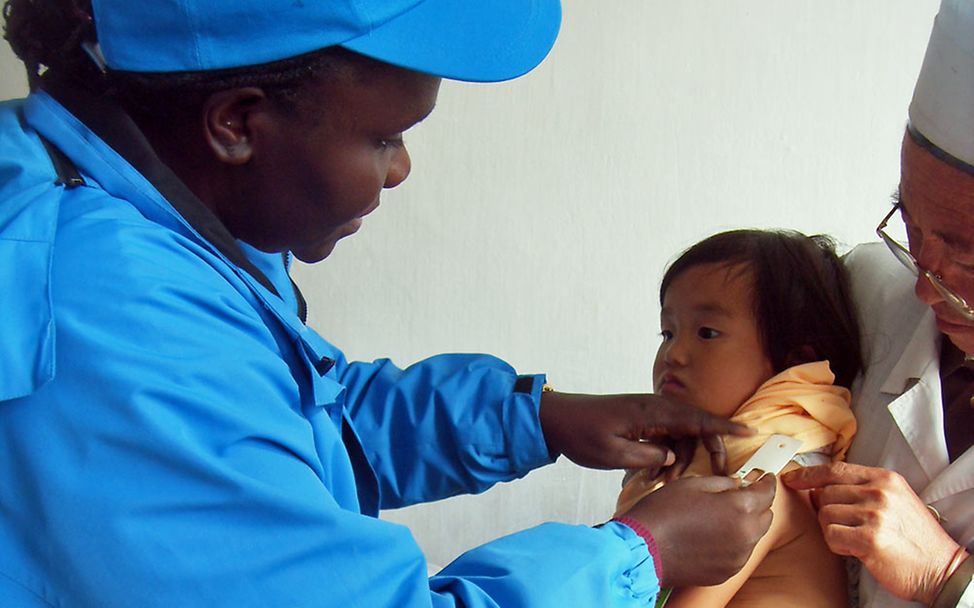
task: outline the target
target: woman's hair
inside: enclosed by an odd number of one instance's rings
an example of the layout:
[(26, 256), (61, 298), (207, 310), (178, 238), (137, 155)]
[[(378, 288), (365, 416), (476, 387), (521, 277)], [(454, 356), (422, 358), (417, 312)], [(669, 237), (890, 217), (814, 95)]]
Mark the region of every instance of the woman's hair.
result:
[(690, 268), (705, 264), (743, 266), (750, 275), (755, 318), (761, 340), (776, 374), (796, 364), (827, 359), (835, 376), (837, 385), (849, 387), (862, 366), (858, 324), (845, 268), (836, 254), (834, 242), (830, 237), (819, 235), (809, 237), (795, 231), (775, 230), (735, 230), (714, 235), (690, 247), (667, 269), (660, 287), (661, 306), (668, 288), (677, 277)]
[(6, 0), (2, 11), (6, 22), (4, 37), (26, 67), (31, 90), (38, 88), (41, 76), (80, 88), (98, 96), (114, 98), (136, 118), (164, 121), (176, 111), (196, 111), (210, 95), (219, 91), (248, 86), (262, 88), (268, 96), (287, 109), (297, 109), (306, 100), (310, 108), (315, 106), (313, 99), (301, 97), (307, 89), (302, 86), (317, 76), (350, 72), (350, 68), (370, 64), (370, 60), (339, 47), (330, 47), (301, 56), (256, 66), (210, 71), (165, 73), (136, 73), (100, 69), (91, 49), (97, 42), (90, 0)]

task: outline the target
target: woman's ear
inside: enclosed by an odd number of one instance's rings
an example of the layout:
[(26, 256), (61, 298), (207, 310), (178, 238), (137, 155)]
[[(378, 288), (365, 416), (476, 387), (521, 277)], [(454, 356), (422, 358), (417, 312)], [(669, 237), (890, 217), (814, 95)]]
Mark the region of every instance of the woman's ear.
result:
[(801, 364), (814, 362), (819, 360), (822, 358), (811, 345), (804, 345), (792, 350), (785, 358), (785, 363), (786, 367), (790, 367)]
[(221, 91), (210, 96), (204, 104), (203, 110), (204, 134), (208, 148), (218, 161), (234, 165), (242, 165), (250, 161), (254, 152), (253, 146), (254, 142), (252, 116), (267, 100), (266, 92), (254, 86)]

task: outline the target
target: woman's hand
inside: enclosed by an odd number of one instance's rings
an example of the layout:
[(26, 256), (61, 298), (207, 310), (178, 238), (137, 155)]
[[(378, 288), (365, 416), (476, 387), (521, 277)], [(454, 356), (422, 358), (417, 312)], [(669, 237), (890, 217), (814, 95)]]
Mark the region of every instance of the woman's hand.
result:
[(897, 597), (930, 605), (948, 577), (960, 562), (957, 558), (964, 551), (947, 533), (900, 474), (883, 469), (838, 462), (831, 464), (794, 470), (782, 476), (782, 481), (794, 490), (811, 490), (812, 503), (816, 508), (825, 540), (833, 552), (858, 558), (878, 582)]
[(544, 392), (541, 399), (540, 420), (549, 450), (554, 454), (563, 454), (578, 465), (601, 469), (650, 469), (656, 471), (670, 465), (679, 473), (687, 466), (697, 442), (702, 440), (711, 456), (715, 472), (726, 472), (726, 455), (721, 434), (750, 435), (754, 432), (747, 428), (693, 407), (676, 403), (661, 396), (648, 394), (616, 395), (592, 395)]
[(649, 494), (623, 515), (636, 519), (649, 529), (657, 543), (664, 579), (660, 585), (672, 587), (707, 586), (721, 583), (738, 572), (747, 562), (755, 546), (772, 524), (771, 506), (775, 496), (776, 484), (773, 474), (744, 489), (739, 489), (739, 480), (723, 477), (698, 477), (678, 479)]

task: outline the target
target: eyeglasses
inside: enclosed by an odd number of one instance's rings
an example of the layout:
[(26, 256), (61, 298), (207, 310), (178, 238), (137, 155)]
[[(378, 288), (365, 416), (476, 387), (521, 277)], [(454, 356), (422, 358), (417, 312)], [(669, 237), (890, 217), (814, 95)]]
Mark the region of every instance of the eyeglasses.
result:
[(893, 214), (900, 210), (900, 204), (896, 203), (879, 225), (876, 230), (877, 235), (883, 240), (896, 258), (901, 263), (917, 276), (922, 275), (926, 278), (942, 298), (966, 319), (974, 322), (974, 311), (965, 299), (944, 284), (941, 276), (921, 267), (909, 250), (890, 236), (884, 230)]

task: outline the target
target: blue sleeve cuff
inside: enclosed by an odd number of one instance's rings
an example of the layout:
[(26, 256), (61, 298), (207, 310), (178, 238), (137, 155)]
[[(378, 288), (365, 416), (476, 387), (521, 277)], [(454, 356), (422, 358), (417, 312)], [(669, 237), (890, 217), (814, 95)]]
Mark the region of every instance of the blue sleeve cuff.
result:
[(505, 428), (507, 433), (510, 458), (516, 470), (521, 474), (554, 462), (558, 455), (550, 452), (544, 437), (539, 415), (542, 388), (546, 381), (545, 374), (520, 375), (515, 383), (515, 388), (505, 409)]
[[(597, 606), (601, 608), (645, 608), (652, 605), (660, 589), (652, 562), (643, 540), (624, 525), (612, 522), (598, 528), (548, 523), (498, 539), (462, 555), (430, 580), (433, 592), (451, 592), (466, 606), (529, 606), (543, 608), (570, 606)], [(483, 600), (486, 595), (493, 600), (489, 603)]]
[(617, 521), (609, 521), (598, 528), (616, 536), (626, 544), (631, 552), (638, 556), (636, 563), (621, 575), (627, 580), (626, 588), (636, 597), (645, 598), (649, 596), (655, 597), (659, 593), (661, 583), (656, 574), (657, 570), (653, 558), (643, 538), (630, 527)]

